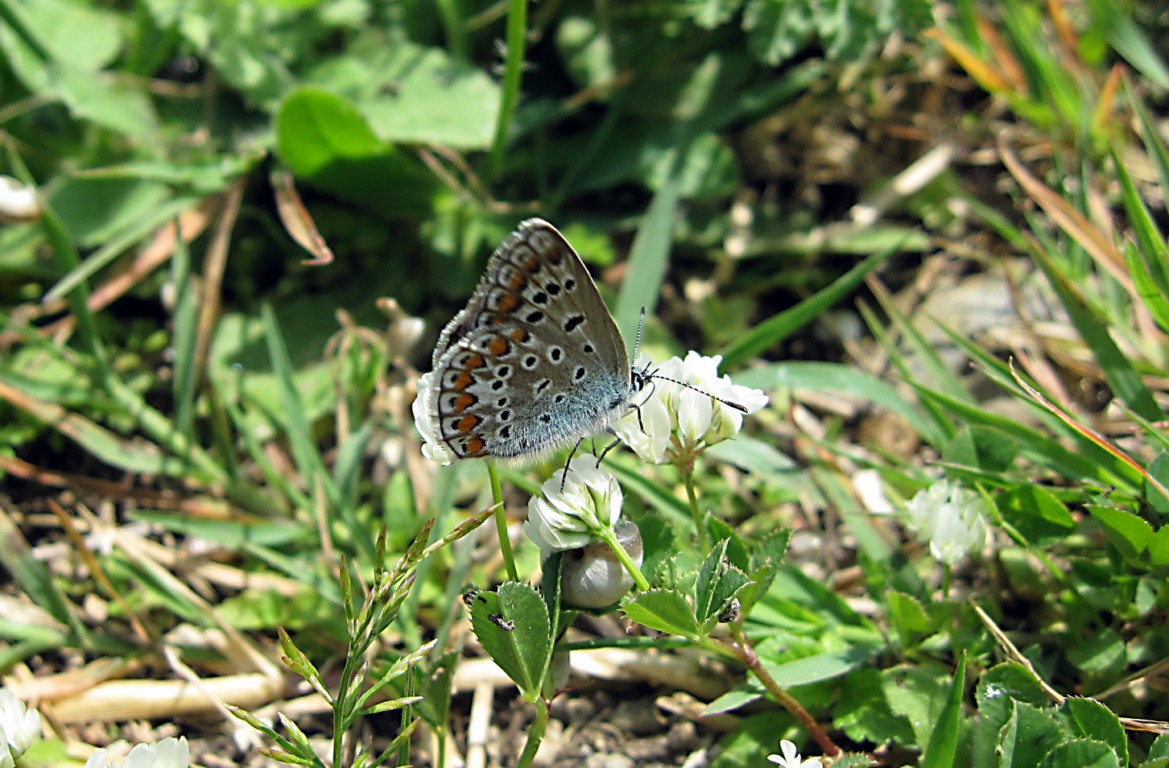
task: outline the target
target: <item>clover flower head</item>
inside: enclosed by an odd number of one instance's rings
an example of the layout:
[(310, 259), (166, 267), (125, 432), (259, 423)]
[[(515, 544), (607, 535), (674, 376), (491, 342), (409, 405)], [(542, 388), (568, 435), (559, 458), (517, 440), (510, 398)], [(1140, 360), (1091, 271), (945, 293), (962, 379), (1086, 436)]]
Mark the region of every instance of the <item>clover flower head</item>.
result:
[(940, 480), (915, 495), (906, 505), (905, 514), (907, 526), (917, 534), (918, 539), (929, 544), (931, 554), (937, 559), (951, 566), (963, 559), (970, 550), (982, 547), (985, 543), (987, 531), (987, 502), (976, 493), (948, 480)]
[(32, 744), (41, 737), (41, 719), (38, 711), (29, 708), (11, 692), (5, 689), (0, 689), (0, 765), (5, 766), (12, 765), (15, 759), (24, 754)]
[(736, 403), (752, 414), (768, 403), (768, 397), (761, 391), (733, 383), (729, 376), (717, 374), (721, 356), (703, 356), (691, 350), (684, 359), (674, 357), (655, 367), (644, 356), (637, 361), (637, 367), (650, 369), (654, 374), (647, 386), (648, 394), (627, 414), (614, 425), (615, 433), (644, 460), (654, 463), (672, 463), (683, 460), (702, 448), (732, 437), (741, 429), (744, 412), (726, 403)]
[(767, 759), (783, 768), (823, 768), (821, 759), (817, 757), (802, 759), (794, 743), (785, 739), (780, 744), (782, 755), (778, 754), (769, 755)]
[(89, 757), (84, 768), (186, 768), (189, 764), (189, 749), (185, 737), (176, 738), (168, 737), (154, 744), (141, 744), (134, 746), (122, 761), (112, 760), (108, 749), (98, 749)]
[(543, 484), (540, 494), (533, 497), (528, 506), (528, 519), (524, 526), (525, 534), (538, 545), (545, 557), (552, 552), (582, 547), (594, 540), (601, 529), (613, 527), (620, 517), (623, 495), (615, 477), (597, 466), (591, 457), (581, 456), (573, 459), (566, 470), (558, 471)]
[(422, 453), (426, 458), (445, 466), (453, 463), (458, 457), (441, 439), (438, 425), (432, 420), (432, 414), (437, 414), (437, 407), (431, 407), (433, 398), (437, 397), (433, 372), (422, 375), (417, 383), (417, 394), (411, 409), (417, 430), (423, 439)]

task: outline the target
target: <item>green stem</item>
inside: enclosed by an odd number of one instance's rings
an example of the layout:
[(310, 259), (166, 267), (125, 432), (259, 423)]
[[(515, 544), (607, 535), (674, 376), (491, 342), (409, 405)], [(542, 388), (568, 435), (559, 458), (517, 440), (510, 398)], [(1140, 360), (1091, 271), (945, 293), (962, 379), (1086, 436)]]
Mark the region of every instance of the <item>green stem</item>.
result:
[(503, 503), (501, 482), (495, 467), (490, 462), (487, 466), (495, 510), (494, 514), (498, 536), (502, 553), (504, 558), (509, 580), (518, 581), (518, 572), (515, 564), (513, 551), (509, 540), (505, 508)]
[(801, 704), (787, 693), (770, 675), (762, 664), (742, 629), (741, 622), (734, 622), (730, 626), (735, 642), (731, 645), (734, 655), (740, 659), (774, 699), (790, 713), (803, 726), (806, 731), (821, 747), (827, 756), (834, 757), (840, 753), (840, 749)]
[(549, 716), (548, 704), (543, 698), (535, 702), (535, 719), (528, 732), (528, 737), (523, 751), (516, 764), (516, 768), (528, 768), (532, 763), (544, 736)]
[(682, 475), (699, 543), (699, 551), (705, 553), (710, 551), (711, 545), (708, 529), (704, 521), (704, 516), (699, 507), (693, 475), (692, 465), (681, 467)]
[(490, 181), (499, 170), (510, 124), (518, 99), (525, 53), (527, 24), (527, 0), (508, 0), (506, 54), (501, 97), (491, 152), (488, 159), (485, 181)]
[(649, 582), (624, 548), (617, 539), (612, 528), (604, 528), (599, 536), (607, 544), (634, 580), (636, 588), (640, 591), (647, 591), (650, 587)]

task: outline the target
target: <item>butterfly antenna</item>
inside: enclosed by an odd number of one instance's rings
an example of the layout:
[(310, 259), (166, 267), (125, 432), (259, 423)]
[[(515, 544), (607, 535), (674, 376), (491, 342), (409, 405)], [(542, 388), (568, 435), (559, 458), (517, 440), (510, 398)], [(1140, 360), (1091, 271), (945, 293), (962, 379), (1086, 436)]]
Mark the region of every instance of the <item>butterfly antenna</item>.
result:
[(644, 305), (641, 308), (633, 349), (632, 360), (633, 365), (636, 366), (637, 358), (641, 341), (643, 328), (647, 311)]
[(670, 382), (704, 395), (727, 406), (735, 409), (745, 414), (749, 412), (747, 408), (740, 404), (719, 397), (702, 389), (681, 381), (668, 377), (652, 373), (649, 378), (653, 379), (657, 379)]

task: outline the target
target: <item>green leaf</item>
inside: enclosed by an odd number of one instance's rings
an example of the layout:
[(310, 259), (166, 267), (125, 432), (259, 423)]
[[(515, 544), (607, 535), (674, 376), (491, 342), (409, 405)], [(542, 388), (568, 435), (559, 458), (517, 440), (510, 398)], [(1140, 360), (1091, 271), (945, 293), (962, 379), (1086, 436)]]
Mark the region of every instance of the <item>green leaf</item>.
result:
[(309, 179), (316, 185), (330, 190), (343, 198), (396, 215), (428, 212), (439, 189), (437, 179), (413, 156), (397, 149), (376, 136), (366, 119), (355, 105), (343, 97), (317, 87), (303, 87), (292, 91), (282, 103), (276, 117), (276, 144), (278, 154), (297, 176)]
[(888, 590), (885, 594), (887, 613), (890, 623), (898, 634), (902, 647), (910, 647), (923, 637), (933, 632), (933, 624), (921, 603), (913, 596), (893, 590)]
[(1118, 718), (1112, 711), (1096, 700), (1077, 697), (1070, 697), (1064, 701), (1061, 709), (1080, 735), (1102, 741), (1109, 745), (1116, 755), (1120, 765), (1128, 765), (1128, 740), (1124, 729)]
[(1067, 648), (1067, 660), (1082, 671), (1094, 674), (1118, 674), (1123, 670), (1127, 656), (1126, 645), (1122, 637), (1112, 628), (1102, 628), (1087, 632), (1074, 644)]
[(1066, 507), (1054, 494), (1037, 484), (1029, 483), (1016, 486), (1009, 491), (998, 496), (996, 503), (1004, 519), (1008, 522), (1031, 544), (1042, 544), (1061, 540), (1075, 529), (1075, 521)]
[(746, 575), (737, 567), (731, 564), (727, 557), (727, 550), (730, 540), (723, 539), (712, 551), (703, 563), (695, 588), (695, 614), (700, 626), (699, 631), (704, 634), (709, 632), (720, 619), (720, 615), (726, 610), (730, 602), (749, 581)]
[(975, 723), (973, 738), (973, 764), (975, 768), (991, 768), (998, 765), (997, 749), (1001, 730), (1013, 716), (1015, 702), (1023, 702), (1040, 708), (1051, 701), (1033, 675), (1017, 662), (1006, 662), (987, 670), (979, 680), (975, 696), (978, 707), (978, 717)]
[(956, 668), (945, 702), (932, 730), (928, 745), (925, 750), (920, 763), (923, 768), (949, 768), (954, 765), (958, 752), (965, 679), (966, 655), (963, 651), (955, 662)]
[(1150, 564), (1155, 567), (1162, 567), (1169, 566), (1169, 524), (1159, 529), (1150, 540), (1148, 545)]
[(764, 666), (781, 687), (800, 686), (837, 678), (863, 665), (886, 649), (883, 644), (858, 642), (846, 648), (820, 653), (777, 664), (763, 659)]
[(999, 430), (992, 427), (974, 424), (963, 426), (955, 436), (943, 448), (943, 461), (948, 463), (994, 473), (1000, 473), (1009, 467), (1018, 454), (1018, 445), (1010, 436)]
[(675, 590), (655, 589), (639, 593), (622, 604), (621, 608), (629, 619), (654, 630), (693, 639), (699, 635), (699, 628), (693, 610), (682, 593)]
[(1149, 749), (1148, 756), (1149, 760), (1164, 759), (1169, 759), (1169, 733), (1162, 733), (1156, 737)]
[(517, 582), (504, 582), (493, 592), (476, 592), (471, 602), (472, 627), (478, 640), (489, 655), (517, 685), (525, 701), (533, 702), (539, 698), (544, 678), (550, 662), (552, 649), (551, 626), (546, 606), (539, 593), (529, 585)]
[(1152, 526), (1142, 518), (1128, 511), (1115, 507), (1096, 505), (1088, 505), (1088, 509), (1093, 518), (1100, 523), (1112, 544), (1116, 547), (1126, 559), (1133, 559), (1146, 550), (1151, 542), (1154, 534)]
[(951, 678), (948, 670), (944, 672), (924, 666), (917, 667), (899, 666), (882, 671), (882, 686), (885, 696), (893, 712), (906, 718), (912, 727), (917, 745), (924, 750), (930, 740), (932, 730), (940, 715), (950, 694), (949, 682)]
[(816, 11), (811, 4), (800, 0), (782, 3), (771, 0), (750, 0), (744, 11), (743, 26), (748, 34), (748, 48), (762, 62), (771, 66), (776, 66), (793, 56), (815, 29), (814, 16)]
[(913, 740), (913, 732), (905, 718), (894, 714), (885, 697), (881, 684), (881, 674), (875, 667), (863, 667), (849, 672), (841, 682), (841, 691), (838, 702), (833, 708), (833, 725), (840, 729), (854, 742), (870, 741), (876, 744), (907, 743)]
[(1041, 764), (1041, 768), (1120, 768), (1116, 753), (1105, 742), (1089, 739), (1074, 739), (1055, 746), (1045, 757)]
[(1001, 756), (1000, 765), (1006, 768), (1020, 768), (1039, 765), (1048, 752), (1063, 741), (1065, 736), (1049, 711), (1041, 710), (1025, 702), (1014, 702), (1015, 705), (1007, 722), (1000, 732), (998, 746)]
[(395, 143), (442, 145), (465, 150), (488, 149), (491, 145), (500, 99), (499, 85), (482, 70), (453, 58), (442, 49), (400, 41), (376, 51), (368, 51), (368, 59), (362, 58), (360, 76), (369, 78), (358, 85), (355, 101), (375, 132), (382, 140)]

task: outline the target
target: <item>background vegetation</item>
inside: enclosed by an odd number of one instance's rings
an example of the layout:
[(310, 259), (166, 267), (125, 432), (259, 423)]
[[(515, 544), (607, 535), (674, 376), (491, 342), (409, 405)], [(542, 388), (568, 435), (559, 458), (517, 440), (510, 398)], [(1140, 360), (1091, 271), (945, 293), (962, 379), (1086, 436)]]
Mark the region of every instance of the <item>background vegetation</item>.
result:
[[(466, 301), (491, 250), (524, 217), (552, 220), (590, 264), (627, 340), (648, 306), (647, 351), (658, 360), (689, 349), (724, 355), (724, 370), (773, 398), (742, 439), (711, 449), (695, 473), (708, 530), (761, 585), (736, 621), (764, 667), (852, 759), (890, 765), (1169, 766), (1169, 538), (1165, 417), (1169, 296), (1166, 14), (1159, 4), (1013, 0), (1003, 3), (702, 1), (431, 3), (0, 0), (0, 169), (40, 195), (31, 211), (4, 201), (0, 245), (0, 573), (0, 671), (9, 690), (39, 705), (57, 736), (22, 761), (52, 763), (115, 740), (185, 734), (202, 765), (257, 762), (264, 746), (312, 759), (454, 765), (463, 754), (514, 764), (534, 711), (488, 675), (459, 594), (505, 580), (492, 529), (457, 525), (491, 505), (482, 466), (437, 469), (420, 457), (408, 409), (437, 331)], [(555, 699), (548, 758), (584, 765), (591, 755), (641, 765), (762, 765), (784, 736), (811, 753), (826, 751), (739, 665), (683, 638), (672, 649), (617, 613), (577, 623), (572, 688)], [(628, 515), (643, 525), (648, 556), (679, 575), (703, 564), (678, 472), (614, 452)], [(945, 477), (985, 503), (988, 537), (946, 564), (898, 518), (907, 501)], [(504, 473), (513, 532), (552, 461)], [(522, 577), (537, 571), (537, 551), (517, 540)], [(228, 714), (227, 703), (251, 712), (250, 723), (281, 741), (274, 743)]]

